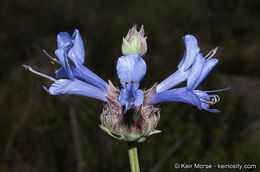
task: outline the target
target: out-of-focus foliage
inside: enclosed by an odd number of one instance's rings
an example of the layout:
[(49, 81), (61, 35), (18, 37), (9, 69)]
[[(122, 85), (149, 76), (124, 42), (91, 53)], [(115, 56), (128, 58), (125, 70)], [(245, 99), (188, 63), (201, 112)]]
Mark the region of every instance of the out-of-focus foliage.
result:
[[(42, 49), (46, 50), (53, 55), (56, 48), (56, 34), (61, 31), (73, 32), (74, 28), (78, 28), (83, 38), (86, 50), (86, 60), (85, 65), (105, 80), (111, 79), (115, 85), (119, 85), (115, 69), (116, 60), (121, 54), (121, 43), (129, 28), (135, 23), (139, 26), (143, 24), (148, 37), (148, 52), (144, 57), (148, 67), (147, 74), (141, 84), (141, 88), (147, 88), (162, 80), (175, 71), (184, 51), (184, 47), (181, 37), (188, 33), (194, 34), (199, 39), (200, 47), (205, 54), (216, 46), (221, 46), (216, 56), (220, 58), (220, 63), (203, 83), (202, 88), (207, 89), (215, 89), (227, 86), (229, 76), (234, 75), (246, 77), (258, 77), (260, 73), (260, 31), (260, 1), (233, 0), (229, 1), (219, 0), (206, 0), (196, 1), (188, 0), (176, 1), (172, 0), (160, 1), (153, 0), (147, 1), (93, 1), (79, 0), (75, 1), (63, 0), (42, 1), (32, 0), (2, 0), (0, 10), (0, 118), (0, 172), (23, 172), (27, 171), (44, 172), (60, 172), (75, 171), (76, 167), (70, 121), (67, 104), (60, 100), (65, 99), (71, 103), (76, 111), (81, 138), (83, 160), (82, 165), (84, 171), (129, 171), (126, 143), (115, 140), (99, 129), (99, 115), (102, 111), (102, 103), (98, 101), (76, 96), (51, 96), (42, 89), (41, 85), (49, 85), (48, 81), (24, 70), (20, 65), (27, 64), (44, 73), (53, 75), (58, 66), (50, 64)], [(161, 118), (158, 127), (163, 132), (151, 137), (145, 142), (139, 145), (140, 162), (142, 171), (149, 171), (163, 156), (174, 142), (181, 138), (189, 132), (194, 131), (194, 136), (185, 142), (164, 165), (160, 171), (174, 171), (174, 162), (201, 163), (248, 163), (252, 164), (260, 162), (259, 132), (252, 132), (253, 123), (259, 124), (259, 111), (255, 105), (252, 110), (247, 109), (252, 101), (257, 101), (259, 97), (246, 98), (247, 93), (256, 92), (255, 96), (259, 95), (259, 90), (245, 89), (244, 95), (233, 90), (221, 94), (222, 101), (215, 106), (223, 112), (216, 114), (200, 111), (189, 105), (177, 103), (167, 103), (162, 105)], [(259, 126), (255, 126), (255, 130), (259, 130)]]

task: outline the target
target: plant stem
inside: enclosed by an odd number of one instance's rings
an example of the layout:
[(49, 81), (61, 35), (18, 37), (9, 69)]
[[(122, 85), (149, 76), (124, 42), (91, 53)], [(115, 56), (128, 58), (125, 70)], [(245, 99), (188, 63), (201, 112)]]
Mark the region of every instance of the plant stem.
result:
[(131, 172), (140, 172), (138, 157), (137, 150), (136, 142), (128, 142), (128, 152), (130, 164), (131, 170)]

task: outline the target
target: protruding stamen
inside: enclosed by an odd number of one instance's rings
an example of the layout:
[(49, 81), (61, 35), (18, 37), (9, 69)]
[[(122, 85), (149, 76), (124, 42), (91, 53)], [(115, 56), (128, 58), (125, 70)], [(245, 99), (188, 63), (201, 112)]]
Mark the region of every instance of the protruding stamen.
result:
[(31, 69), (33, 68), (27, 65), (22, 65), (24, 68), (38, 75), (46, 78), (55, 82), (56, 80), (57, 82), (57, 80), (49, 76), (42, 73), (38, 72), (33, 69)]
[(216, 47), (216, 48), (210, 51), (205, 57), (206, 60), (208, 60), (212, 58), (216, 53), (219, 47)]
[(226, 88), (217, 90), (203, 91), (207, 93), (212, 93), (217, 92), (226, 91), (232, 89), (229, 87)]
[(50, 61), (52, 65), (53, 64), (58, 63), (58, 59), (56, 58), (52, 58), (54, 59)]
[(207, 102), (208, 104), (213, 105), (220, 101), (220, 97), (218, 95), (214, 95), (210, 97), (210, 101)]
[(43, 49), (43, 52), (52, 60), (50, 62), (53, 64), (57, 63), (61, 64), (60, 63), (57, 58), (55, 58), (50, 55)]

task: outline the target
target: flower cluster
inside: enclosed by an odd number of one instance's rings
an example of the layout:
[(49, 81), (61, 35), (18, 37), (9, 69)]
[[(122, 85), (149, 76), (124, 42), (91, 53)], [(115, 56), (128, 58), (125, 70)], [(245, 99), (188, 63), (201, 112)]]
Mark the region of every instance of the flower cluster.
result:
[[(210, 95), (209, 93), (225, 90), (204, 91), (196, 89), (218, 62), (218, 59), (212, 58), (216, 52), (217, 48), (213, 50), (205, 57), (201, 54), (197, 39), (191, 35), (187, 35), (183, 37), (186, 48), (184, 55), (178, 66), (178, 70), (160, 83), (147, 90), (143, 90), (139, 89), (140, 82), (145, 75), (147, 66), (142, 56), (147, 52), (146, 39), (143, 28), (138, 32), (134, 26), (123, 40), (122, 48), (123, 56), (119, 57), (116, 68), (117, 72), (122, 88), (117, 88), (110, 82), (106, 82), (83, 65), (85, 57), (85, 52), (83, 42), (79, 32), (76, 28), (72, 36), (65, 32), (60, 32), (57, 36), (58, 49), (54, 52), (57, 58), (52, 57), (46, 53), (53, 61), (60, 64), (61, 68), (56, 71), (56, 79), (36, 71), (29, 66), (24, 65), (25, 68), (36, 74), (51, 80), (54, 83), (48, 88), (42, 87), (52, 95), (71, 94), (84, 96), (100, 100), (105, 102), (103, 111), (101, 115), (101, 129), (117, 139), (128, 141), (144, 141), (146, 137), (161, 131), (155, 129), (160, 118), (160, 111), (158, 104), (165, 102), (181, 102), (190, 104), (196, 106), (199, 110), (203, 109), (212, 112), (218, 112), (220, 111), (209, 107), (220, 100), (218, 95)], [(172, 89), (172, 88), (183, 82), (187, 83), (186, 87)], [(72, 64), (68, 63), (70, 59)]]

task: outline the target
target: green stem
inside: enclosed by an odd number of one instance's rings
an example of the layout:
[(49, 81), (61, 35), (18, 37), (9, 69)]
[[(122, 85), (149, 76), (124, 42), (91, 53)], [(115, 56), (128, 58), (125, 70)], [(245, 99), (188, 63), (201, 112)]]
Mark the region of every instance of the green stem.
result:
[(139, 164), (138, 160), (138, 156), (137, 151), (136, 142), (128, 142), (128, 150), (129, 160), (130, 162), (131, 172), (140, 172)]

